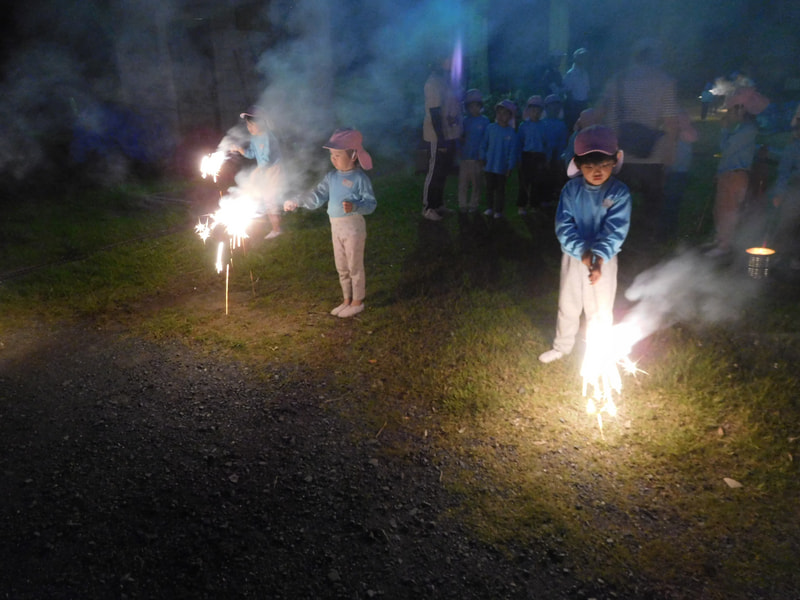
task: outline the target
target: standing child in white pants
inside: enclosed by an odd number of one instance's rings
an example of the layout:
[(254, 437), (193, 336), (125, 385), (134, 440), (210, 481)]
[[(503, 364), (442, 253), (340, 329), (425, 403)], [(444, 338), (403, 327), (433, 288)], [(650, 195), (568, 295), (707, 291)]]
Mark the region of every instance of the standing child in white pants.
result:
[(362, 171), (372, 169), (372, 159), (362, 146), (362, 133), (353, 129), (337, 129), (324, 147), (330, 151), (330, 158), (335, 170), (329, 172), (314, 190), (296, 199), (284, 202), (284, 210), (293, 211), (300, 206), (314, 211), (327, 202), (330, 221), (335, 263), (343, 294), (343, 303), (331, 310), (331, 314), (343, 318), (352, 317), (364, 310), (365, 287), (364, 252), (366, 237), (366, 229), (364, 216), (373, 213), (377, 205), (370, 178)]
[(587, 323), (612, 324), (617, 277), (617, 256), (629, 231), (631, 212), (631, 195), (627, 186), (612, 176), (622, 167), (623, 152), (619, 150), (616, 134), (607, 127), (594, 125), (580, 131), (574, 141), (574, 155), (568, 166), (567, 175), (572, 178), (562, 189), (556, 215), (556, 234), (562, 249), (557, 325), (553, 347), (539, 356), (541, 362), (548, 363), (559, 359), (572, 351), (580, 325), (581, 314), (585, 313)]

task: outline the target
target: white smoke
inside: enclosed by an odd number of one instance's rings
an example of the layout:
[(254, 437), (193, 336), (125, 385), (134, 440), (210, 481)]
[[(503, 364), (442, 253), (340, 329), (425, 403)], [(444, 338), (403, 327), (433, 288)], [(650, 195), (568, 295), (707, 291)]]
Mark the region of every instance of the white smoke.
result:
[(754, 282), (738, 271), (723, 270), (714, 262), (693, 249), (680, 254), (639, 274), (625, 293), (625, 298), (635, 304), (622, 320), (622, 324), (635, 324), (639, 330), (639, 339), (643, 339), (656, 331), (680, 322), (691, 323), (716, 324), (737, 319), (746, 305), (754, 296), (758, 289)]

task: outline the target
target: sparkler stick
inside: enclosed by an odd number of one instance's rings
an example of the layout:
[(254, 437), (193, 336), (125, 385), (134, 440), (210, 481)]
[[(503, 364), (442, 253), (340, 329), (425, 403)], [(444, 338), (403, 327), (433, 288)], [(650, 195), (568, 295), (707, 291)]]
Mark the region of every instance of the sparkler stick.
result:
[(229, 277), (230, 263), (226, 267), (226, 271), (225, 294), (225, 314), (227, 315), (229, 314), (228, 305)]

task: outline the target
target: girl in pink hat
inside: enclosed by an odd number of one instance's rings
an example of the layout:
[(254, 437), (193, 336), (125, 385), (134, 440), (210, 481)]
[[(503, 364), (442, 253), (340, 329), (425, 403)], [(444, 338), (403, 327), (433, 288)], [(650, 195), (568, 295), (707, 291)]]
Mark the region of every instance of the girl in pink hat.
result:
[(313, 211), (326, 203), (330, 222), (335, 263), (343, 295), (343, 302), (331, 310), (331, 314), (343, 318), (352, 317), (364, 310), (365, 287), (364, 253), (366, 237), (366, 229), (364, 216), (373, 213), (377, 205), (370, 178), (363, 172), (372, 168), (372, 158), (363, 148), (362, 134), (354, 129), (337, 129), (324, 147), (330, 151), (330, 159), (335, 169), (327, 174), (314, 190), (284, 203), (284, 210), (295, 211), (299, 206)]

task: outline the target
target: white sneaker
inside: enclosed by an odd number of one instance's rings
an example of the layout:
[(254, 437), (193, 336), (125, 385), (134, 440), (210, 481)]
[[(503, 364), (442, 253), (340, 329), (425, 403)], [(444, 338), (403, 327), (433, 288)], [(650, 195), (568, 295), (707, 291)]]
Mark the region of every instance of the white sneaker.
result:
[(339, 313), (346, 308), (350, 306), (350, 304), (348, 303), (342, 303), (342, 304), (334, 308), (330, 311), (330, 314), (334, 316), (338, 316)]
[(563, 353), (554, 349), (551, 349), (541, 354), (538, 358), (541, 362), (546, 364), (561, 359), (564, 355)]
[(436, 210), (428, 208), (423, 211), (422, 216), (426, 219), (434, 221), (438, 221), (442, 220), (442, 217)]
[(280, 231), (272, 230), (266, 235), (264, 239), (267, 240), (273, 239), (281, 235), (284, 232)]
[(494, 213), (493, 209), (489, 208), (484, 211), (484, 215), (490, 217), (494, 215)]
[(351, 317), (361, 312), (365, 309), (365, 305), (363, 303), (358, 305), (349, 305), (344, 308), (339, 312), (337, 316), (341, 318), (346, 318)]
[(494, 219), (501, 219), (503, 216), (504, 215), (500, 212), (495, 212), (494, 215)]

